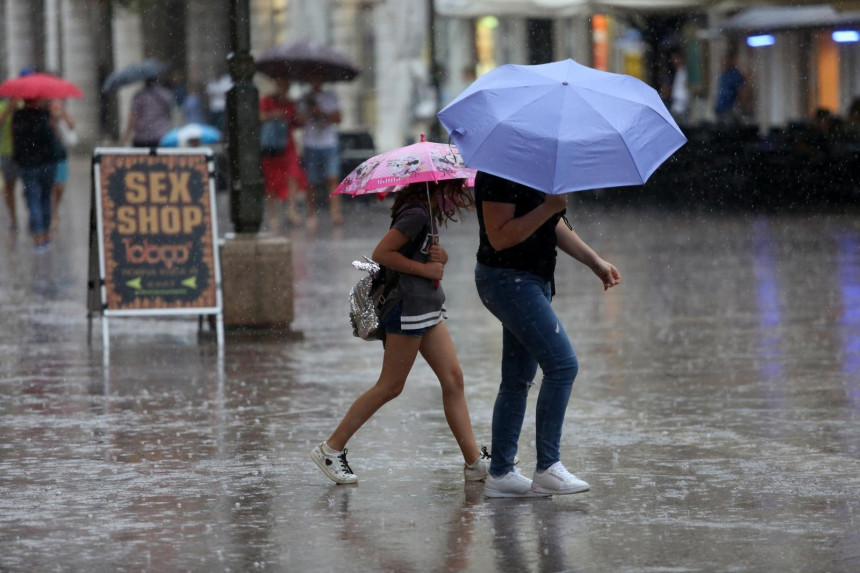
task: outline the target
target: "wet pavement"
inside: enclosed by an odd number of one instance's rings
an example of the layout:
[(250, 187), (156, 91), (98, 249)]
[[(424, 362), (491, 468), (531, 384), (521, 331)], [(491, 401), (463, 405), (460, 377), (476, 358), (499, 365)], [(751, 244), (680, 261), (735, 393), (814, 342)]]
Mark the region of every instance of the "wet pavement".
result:
[[(382, 346), (352, 338), (346, 315), (346, 292), (359, 276), (349, 262), (369, 252), (388, 225), (385, 204), (352, 204), (345, 228), (291, 229), (296, 277), (296, 327), (304, 339), (288, 342), (230, 341), (220, 356), (213, 342), (198, 342), (196, 318), (112, 319), (110, 355), (103, 354), (98, 327), (88, 345), (85, 303), (89, 190), (87, 160), (76, 160), (55, 243), (47, 253), (34, 253), (25, 235), (0, 237), (0, 571), (857, 571), (860, 566), (860, 222), (857, 215), (710, 215), (579, 206), (573, 198), (570, 217), (580, 235), (622, 271), (623, 284), (607, 294), (584, 267), (572, 262), (560, 265), (555, 306), (570, 333), (581, 362), (564, 430), (562, 453), (567, 467), (593, 485), (590, 493), (533, 500), (485, 500), (481, 484), (463, 484), (461, 457), (444, 421), (439, 388), (427, 365), (417, 364), (403, 394), (379, 412), (350, 442), (350, 461), (361, 482), (356, 486), (333, 486), (308, 459), (308, 450), (328, 435), (353, 399), (376, 379)], [(477, 232), (473, 215), (441, 234), (451, 256), (445, 279), (451, 330), (463, 366), (475, 433), (488, 442), (500, 358), (500, 329), (480, 304), (471, 281)], [(534, 467), (532, 395), (519, 454), (526, 474)]]

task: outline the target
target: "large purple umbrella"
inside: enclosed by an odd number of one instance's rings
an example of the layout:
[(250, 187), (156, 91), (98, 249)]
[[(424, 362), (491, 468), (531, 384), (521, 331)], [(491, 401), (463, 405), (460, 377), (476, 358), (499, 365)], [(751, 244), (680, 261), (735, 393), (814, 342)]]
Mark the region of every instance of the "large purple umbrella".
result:
[(292, 80), (308, 82), (317, 76), (325, 82), (349, 81), (355, 78), (359, 72), (358, 68), (345, 56), (325, 45), (302, 41), (288, 44), (279, 44), (266, 49), (256, 60), (257, 70), (271, 77), (285, 77)]
[(654, 89), (634, 77), (595, 70), (569, 60), (533, 66), (507, 65), (497, 68), (478, 79), (437, 115), (459, 149), (466, 166), (512, 180), (547, 193), (556, 194), (589, 189), (643, 184), (659, 165), (685, 143), (686, 139)]

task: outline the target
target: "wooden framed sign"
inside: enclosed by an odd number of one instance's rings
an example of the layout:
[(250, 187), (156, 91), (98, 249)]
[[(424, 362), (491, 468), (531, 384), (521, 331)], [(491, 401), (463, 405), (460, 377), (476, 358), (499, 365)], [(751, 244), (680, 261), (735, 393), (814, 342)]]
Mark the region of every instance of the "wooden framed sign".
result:
[[(203, 148), (163, 149), (127, 148), (96, 148), (93, 158), (94, 227), (98, 238), (98, 280), (105, 338), (107, 344), (107, 318), (113, 316), (132, 316), (186, 314), (217, 316), (218, 342), (223, 343), (223, 313), (215, 206), (214, 163), (211, 150)], [(91, 275), (94, 279), (93, 257), (96, 249), (91, 249)]]

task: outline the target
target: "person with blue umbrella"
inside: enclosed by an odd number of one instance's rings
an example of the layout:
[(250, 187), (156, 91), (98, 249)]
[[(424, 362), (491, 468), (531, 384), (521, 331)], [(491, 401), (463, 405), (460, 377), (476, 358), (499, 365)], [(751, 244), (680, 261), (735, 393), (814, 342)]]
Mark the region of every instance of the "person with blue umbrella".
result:
[[(565, 330), (550, 303), (555, 292), (554, 276), (558, 251), (589, 267), (607, 290), (622, 282), (618, 268), (602, 258), (573, 231), (566, 218), (567, 193), (580, 190), (641, 184), (686, 140), (655, 90), (633, 77), (594, 70), (570, 60), (530, 66), (505, 65), (480, 77), (437, 115), (456, 143), (467, 167), (476, 169), (475, 195), (480, 237), (474, 281), (483, 304), (501, 322), (503, 329), (501, 380), (492, 419), (492, 457), (485, 488), (486, 497), (523, 497), (579, 493), (590, 489), (590, 485), (567, 470), (561, 460), (562, 426), (577, 370), (579, 362)], [(526, 409), (527, 398), (539, 365), (543, 373), (536, 409), (536, 467), (532, 480), (520, 473), (514, 462)]]
[[(560, 445), (565, 414), (578, 368), (578, 360), (564, 328), (552, 307), (557, 250), (588, 266), (608, 289), (620, 283), (620, 274), (614, 266), (597, 255), (565, 222), (567, 195), (551, 195), (509, 180), (479, 171), (476, 177), (475, 194), (480, 233), (475, 279), (478, 292), (486, 308), (501, 322), (503, 329), (501, 384), (495, 403), (492, 424), (492, 442), (493, 456), (485, 488), (487, 497), (523, 497), (576, 493), (589, 490), (589, 484), (569, 472), (561, 462)], [(533, 479), (523, 476), (514, 464), (529, 393), (539, 364), (544, 375), (538, 396), (536, 418), (537, 464)]]

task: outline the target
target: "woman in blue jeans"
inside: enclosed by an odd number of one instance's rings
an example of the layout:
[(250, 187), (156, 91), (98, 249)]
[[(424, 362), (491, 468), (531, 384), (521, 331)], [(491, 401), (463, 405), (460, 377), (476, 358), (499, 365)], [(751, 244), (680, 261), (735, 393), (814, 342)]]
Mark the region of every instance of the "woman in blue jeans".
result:
[[(601, 258), (570, 228), (564, 216), (567, 201), (565, 195), (547, 195), (535, 189), (479, 171), (475, 184), (475, 197), (480, 229), (480, 240), (475, 277), (477, 289), (483, 303), (503, 325), (503, 353), (500, 389), (495, 402), (492, 425), (492, 457), (485, 488), (486, 497), (524, 497), (576, 493), (588, 490), (590, 485), (568, 472), (560, 460), (560, 442), (565, 412), (578, 368), (577, 358), (566, 333), (550, 304), (554, 288), (554, 273), (557, 249), (591, 268), (607, 289), (620, 283), (620, 275), (614, 266)], [(533, 479), (522, 475), (514, 462), (530, 389), (539, 365), (544, 375), (537, 400), (536, 421), (537, 464)]]

